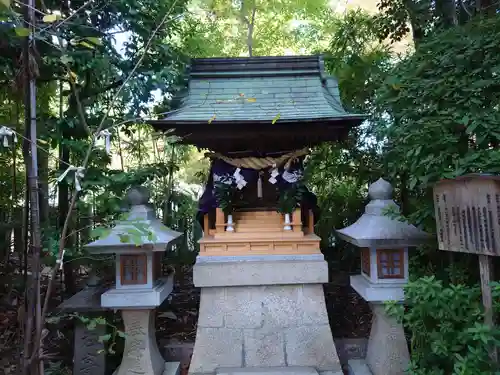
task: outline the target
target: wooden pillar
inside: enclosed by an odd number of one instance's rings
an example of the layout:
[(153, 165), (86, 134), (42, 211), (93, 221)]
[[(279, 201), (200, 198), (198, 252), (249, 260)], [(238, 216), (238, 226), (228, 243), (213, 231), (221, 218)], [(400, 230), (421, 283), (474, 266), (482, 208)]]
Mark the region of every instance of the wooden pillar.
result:
[(225, 230), (225, 217), (223, 212), (218, 206), (216, 209), (216, 232), (224, 232)]
[(293, 232), (298, 232), (302, 231), (301, 212), (301, 208), (297, 208), (293, 213), (292, 220)]
[(312, 210), (309, 210), (308, 215), (308, 234), (314, 234), (314, 215)]
[(204, 236), (208, 236), (209, 234), (209, 217), (208, 213), (206, 213), (203, 218), (203, 226)]

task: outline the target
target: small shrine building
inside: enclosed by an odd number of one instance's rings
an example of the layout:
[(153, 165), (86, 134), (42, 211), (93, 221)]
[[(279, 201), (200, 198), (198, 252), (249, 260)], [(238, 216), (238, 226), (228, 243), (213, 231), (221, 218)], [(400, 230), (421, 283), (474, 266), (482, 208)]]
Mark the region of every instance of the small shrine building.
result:
[(326, 74), (322, 56), (285, 56), (279, 57), (224, 58), (192, 59), (189, 69), (186, 89), (174, 100), (180, 105), (164, 119), (149, 121), (156, 130), (169, 132), (178, 137), (180, 142), (209, 150), (211, 169), (204, 193), (199, 202), (199, 218), (205, 232), (200, 242), (200, 253), (193, 271), (195, 286), (201, 288), (200, 312), (190, 374), (221, 374), (239, 369), (258, 372), (268, 369), (292, 367), (308, 374), (328, 372), (341, 374), (341, 368), (329, 326), (322, 284), (328, 282), (328, 268), (320, 249), (320, 239), (314, 232), (315, 219), (318, 215), (315, 196), (307, 189), (303, 176), (303, 164), (310, 148), (324, 142), (341, 141), (347, 138), (350, 130), (362, 122), (366, 116), (346, 112), (342, 105), (336, 80)]

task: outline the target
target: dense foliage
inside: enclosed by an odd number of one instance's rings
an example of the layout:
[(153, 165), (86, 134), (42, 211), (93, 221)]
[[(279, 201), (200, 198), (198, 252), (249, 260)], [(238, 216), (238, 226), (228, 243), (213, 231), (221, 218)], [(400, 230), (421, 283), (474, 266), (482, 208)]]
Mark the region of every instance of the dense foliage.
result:
[[(469, 172), (499, 173), (499, 143), (500, 59), (498, 2), (481, 0), (451, 1), (380, 0), (378, 15), (352, 9), (341, 15), (332, 12), (327, 1), (251, 0), (187, 0), (46, 1), (38, 3), (34, 19), (25, 24), (26, 9), (20, 1), (0, 0), (0, 125), (14, 129), (20, 142), (0, 147), (0, 294), (5, 305), (18, 304), (21, 322), (34, 318), (23, 303), (34, 293), (27, 273), (38, 275), (29, 245), (37, 228), (29, 223), (30, 211), (26, 173), (30, 165), (28, 80), (36, 78), (36, 94), (40, 219), (43, 248), (40, 269), (55, 266), (62, 246), (66, 251), (63, 279), (65, 296), (76, 292), (78, 271), (96, 265), (81, 248), (97, 233), (89, 230), (111, 225), (121, 212), (124, 193), (131, 185), (143, 184), (149, 187), (163, 222), (188, 234), (181, 249), (192, 262), (200, 229), (193, 216), (201, 183), (206, 179), (207, 165), (200, 151), (178, 145), (167, 135), (155, 134), (142, 120), (160, 115), (176, 107), (171, 97), (184, 86), (184, 68), (188, 57), (324, 53), (327, 71), (337, 77), (343, 105), (351, 112), (368, 114), (369, 118), (345, 143), (317, 146), (307, 160), (306, 179), (309, 188), (317, 195), (322, 214), (315, 231), (322, 236), (325, 256), (349, 271), (357, 271), (358, 251), (333, 237), (333, 228), (342, 228), (354, 222), (364, 209), (367, 184), (382, 176), (391, 181), (404, 218), (434, 232), (431, 190), (433, 182)], [(471, 374), (489, 370), (485, 346), (497, 338), (497, 332), (484, 332), (477, 285), (476, 257), (461, 255), (450, 256), (432, 246), (417, 251), (411, 260), (411, 282), (407, 291), (408, 311), (402, 315), (412, 341), (412, 374)], [(81, 192), (75, 191), (75, 170), (61, 182), (56, 181), (70, 166), (84, 166)], [(392, 42), (407, 38), (410, 33), (416, 49), (399, 56)], [(110, 131), (111, 153), (106, 152), (102, 136), (94, 146), (96, 133), (102, 129)], [(282, 201), (284, 213), (294, 205), (295, 195)], [(29, 27), (34, 30), (35, 48), (28, 48)], [(220, 192), (230, 204), (231, 192)], [(61, 235), (66, 221), (69, 232)], [(12, 346), (0, 352), (14, 353)]]
[[(500, 346), (500, 329), (496, 328), (492, 329), (484, 325), (483, 320), (481, 293), (479, 286), (468, 286), (461, 284), (446, 286), (433, 276), (423, 278), (417, 281), (410, 282), (405, 289), (405, 298), (407, 306), (407, 313), (402, 305), (392, 304), (388, 306), (388, 311), (403, 322), (404, 326), (412, 333), (411, 344), (412, 359), (409, 373), (417, 375), (444, 375), (448, 374), (459, 375), (470, 375), (477, 374), (482, 375), (493, 374), (497, 368), (493, 366), (488, 355), (489, 348)], [(497, 282), (493, 287), (493, 295), (496, 302), (495, 309), (499, 313), (500, 291), (500, 286)]]

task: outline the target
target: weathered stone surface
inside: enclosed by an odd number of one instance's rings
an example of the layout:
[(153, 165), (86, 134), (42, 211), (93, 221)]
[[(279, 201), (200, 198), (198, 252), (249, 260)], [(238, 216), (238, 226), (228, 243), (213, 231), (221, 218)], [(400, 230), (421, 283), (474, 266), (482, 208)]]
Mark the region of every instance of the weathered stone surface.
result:
[(285, 345), (287, 356), (287, 361), (290, 366), (313, 366), (320, 371), (338, 371), (341, 369), (337, 353), (334, 344), (329, 325), (321, 326), (306, 326), (288, 329), (285, 333)]
[[(315, 270), (323, 274), (319, 276), (303, 275), (312, 271), (305, 271), (297, 262), (291, 267), (292, 262), (270, 256), (268, 261), (262, 256), (258, 262), (248, 260), (242, 261), (205, 261), (198, 266), (211, 266), (202, 271), (202, 278), (210, 286), (226, 280), (226, 285), (219, 287), (202, 287), (200, 315), (207, 314), (207, 316), (200, 316), (195, 346), (189, 375), (210, 375), (217, 369), (224, 372), (227, 367), (246, 369), (272, 369), (280, 366), (291, 367), (312, 367), (322, 371), (336, 372), (341, 370), (330, 329), (322, 285), (318, 280), (327, 277), (326, 262), (315, 260), (302, 260), (300, 262), (322, 264)], [(266, 283), (258, 278), (264, 271)], [(216, 325), (222, 324), (222, 327), (208, 327), (209, 324)], [(286, 278), (288, 282), (275, 282)], [(210, 283), (214, 279), (218, 279), (217, 283)], [(227, 273), (236, 272), (232, 277)]]
[(243, 334), (241, 329), (211, 328), (198, 327), (197, 334), (192, 361), (189, 370), (189, 374), (202, 374), (213, 373), (217, 368), (224, 367), (243, 367)]
[(409, 352), (402, 324), (397, 322), (395, 318), (388, 316), (385, 311), (385, 307), (381, 304), (371, 304), (373, 314), (373, 318), (371, 331), (367, 349), (366, 363), (374, 375), (403, 375), (408, 367), (409, 363)]
[(103, 343), (98, 341), (99, 336), (106, 335), (106, 327), (102, 325), (98, 325), (94, 330), (87, 330), (86, 326), (78, 321), (75, 324), (74, 339), (75, 344), (74, 349), (74, 356), (73, 375), (105, 375), (105, 356)]
[(353, 374), (354, 375), (372, 375), (364, 359), (358, 359), (356, 360), (349, 361), (349, 365)]
[(224, 317), (225, 327), (230, 328), (258, 328), (263, 326), (263, 306), (261, 302), (263, 287), (229, 287), (224, 289), (226, 297), (224, 307)]
[(213, 327), (215, 328), (224, 326), (224, 316), (225, 294), (225, 288), (202, 288), (201, 291), (198, 325), (199, 327)]
[(325, 300), (323, 286), (319, 284), (310, 284), (308, 285), (303, 285), (301, 289), (298, 290), (299, 294), (298, 297), (298, 304), (301, 308), (303, 316), (302, 319), (307, 324), (324, 324), (328, 321), (328, 317)]
[(154, 310), (123, 310), (122, 313), (126, 334), (124, 350), (122, 361), (115, 375), (162, 375), (165, 368), (165, 361), (161, 355), (156, 342), (154, 324)]
[(163, 374), (161, 375), (180, 375), (180, 362), (166, 362), (164, 368)]
[(284, 334), (280, 329), (275, 329), (261, 328), (263, 329), (251, 330), (244, 330), (244, 340), (245, 362), (245, 366), (250, 367), (273, 366), (286, 366), (284, 340)]
[(270, 368), (262, 367), (260, 368), (246, 368), (242, 369), (238, 368), (230, 369), (219, 369), (216, 373), (216, 375), (276, 375), (318, 375), (318, 371), (314, 368), (310, 367), (278, 367)]
[(366, 353), (368, 338), (334, 338), (334, 340), (341, 363), (346, 363), (351, 360), (358, 360), (366, 358)]
[(299, 302), (299, 296), (302, 292), (303, 285), (282, 285), (278, 286), (270, 286), (266, 287), (262, 296), (263, 300), (264, 321), (264, 325), (269, 328), (272, 327), (278, 327), (282, 328), (299, 326), (304, 324), (304, 316), (303, 311), (304, 307)]
[(160, 345), (160, 349), (162, 347), (165, 349), (161, 352), (166, 361), (173, 362), (180, 362), (182, 366), (188, 367), (193, 353), (194, 346), (194, 342), (185, 342), (169, 341), (164, 345)]
[(236, 286), (275, 285), (298, 284), (319, 284), (328, 282), (328, 269), (325, 261), (316, 259), (310, 260), (287, 260), (283, 257), (270, 260), (257, 260), (253, 261), (249, 260), (241, 261), (234, 260), (228, 261), (220, 260), (216, 262), (197, 262), (193, 269), (193, 277), (195, 286), (199, 287)]

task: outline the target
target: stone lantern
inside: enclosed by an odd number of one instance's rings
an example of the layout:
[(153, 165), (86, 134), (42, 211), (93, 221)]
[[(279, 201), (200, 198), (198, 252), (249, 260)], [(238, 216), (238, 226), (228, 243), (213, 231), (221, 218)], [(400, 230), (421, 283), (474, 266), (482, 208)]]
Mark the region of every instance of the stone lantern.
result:
[(178, 372), (178, 365), (166, 365), (157, 346), (155, 335), (155, 310), (168, 296), (171, 292), (173, 287), (173, 274), (165, 278), (161, 278), (161, 256), (172, 242), (183, 235), (166, 227), (156, 218), (154, 209), (147, 204), (150, 196), (149, 192), (143, 187), (130, 189), (127, 195), (127, 200), (131, 207), (126, 219), (118, 222), (108, 235), (85, 246), (90, 253), (107, 254), (116, 254), (115, 286), (101, 295), (101, 307), (121, 310), (125, 328), (125, 347), (122, 361), (115, 375), (135, 375), (139, 374), (150, 375), (172, 375)]
[(365, 209), (365, 213), (352, 225), (337, 231), (339, 237), (361, 249), (361, 275), (351, 276), (351, 286), (371, 305), (374, 316), (367, 351), (366, 363), (374, 375), (400, 375), (404, 374), (409, 362), (409, 353), (402, 325), (393, 318), (387, 315), (383, 305), (384, 301), (404, 301), (404, 295), (403, 288), (408, 281), (408, 248), (417, 246), (429, 240), (429, 235), (414, 226), (390, 217), (389, 212), (399, 212), (399, 208), (392, 199), (393, 188), (387, 181), (380, 179), (369, 186), (369, 196), (371, 200)]

